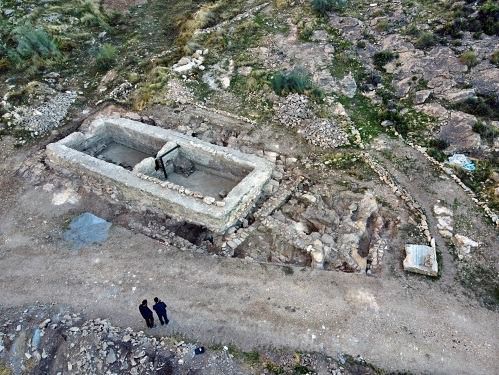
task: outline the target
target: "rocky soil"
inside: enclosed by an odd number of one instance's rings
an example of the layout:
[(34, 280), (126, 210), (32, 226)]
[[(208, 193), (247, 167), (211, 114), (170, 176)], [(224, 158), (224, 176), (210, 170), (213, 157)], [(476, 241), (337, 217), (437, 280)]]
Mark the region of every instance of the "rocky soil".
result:
[(206, 374), (250, 374), (254, 373), (267, 374), (278, 372), (345, 374), (353, 374), (361, 372), (365, 374), (376, 374), (379, 370), (365, 362), (361, 357), (353, 358), (341, 352), (335, 359), (316, 353), (287, 353), (268, 350), (264, 351), (244, 352), (239, 351), (232, 346), (215, 346), (208, 348), (184, 341), (180, 337), (170, 336), (157, 338), (140, 331), (112, 326), (109, 320), (103, 319), (85, 320), (80, 314), (72, 313), (67, 308), (37, 305), (23, 310), (3, 309), (0, 324), (0, 371), (5, 374), (45, 373), (56, 374), (185, 374), (199, 373)]
[[(150, 0), (60, 1), (5, 0), (0, 9), (0, 374), (78, 373), (113, 374), (251, 374), (367, 374), (388, 372), (498, 374), (494, 360), (499, 300), (498, 268), (499, 182), (499, 34), (497, 27), (499, 9), (493, 1), (459, 2), (331, 0), (171, 1)], [(46, 166), (44, 146), (77, 130), (85, 131), (95, 117), (124, 117), (269, 159), (276, 168), (249, 215), (221, 235), (124, 200), (114, 186), (85, 176), (64, 175)], [(75, 252), (63, 238), (69, 221), (83, 212), (91, 212), (112, 223), (109, 240)], [(152, 292), (169, 299), (173, 315), (171, 326), (144, 332), (135, 305)], [(403, 269), (405, 244), (435, 246), (440, 271), (435, 279), (409, 273)], [(447, 163), (448, 157), (462, 152), (473, 164), (473, 172)], [(206, 354), (192, 354), (197, 345), (206, 347)], [(319, 10), (318, 2), (335, 5)]]

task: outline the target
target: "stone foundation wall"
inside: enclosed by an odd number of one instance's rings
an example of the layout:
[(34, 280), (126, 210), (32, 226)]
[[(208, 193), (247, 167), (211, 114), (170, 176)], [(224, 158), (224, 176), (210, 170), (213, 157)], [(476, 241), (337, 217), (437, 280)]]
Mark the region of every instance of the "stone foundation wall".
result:
[[(78, 175), (87, 175), (98, 181), (111, 182), (120, 192), (124, 198), (142, 206), (153, 206), (163, 211), (167, 216), (205, 226), (214, 231), (221, 233), (247, 214), (260, 195), (263, 187), (271, 179), (273, 164), (262, 158), (207, 143), (176, 132), (125, 119), (100, 119), (91, 124), (89, 134), (74, 133), (62, 140), (47, 146), (47, 162), (56, 169), (69, 171)], [(152, 147), (158, 151), (168, 142), (174, 142), (180, 146), (183, 153), (188, 155), (201, 165), (227, 168), (229, 164), (231, 169), (249, 171), (239, 184), (234, 187), (223, 200), (216, 200), (172, 183), (141, 174), (136, 174), (118, 166), (93, 157), (80, 151), (82, 144), (88, 144), (88, 140), (93, 137), (108, 137), (125, 145), (135, 146), (142, 144), (146, 147)]]

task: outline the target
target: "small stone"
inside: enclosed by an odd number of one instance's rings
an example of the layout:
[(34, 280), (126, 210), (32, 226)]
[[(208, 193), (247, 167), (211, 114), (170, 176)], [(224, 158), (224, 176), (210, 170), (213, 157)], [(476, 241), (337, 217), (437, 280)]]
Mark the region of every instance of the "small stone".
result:
[(109, 365), (114, 363), (115, 361), (116, 363), (116, 355), (113, 349), (112, 350), (111, 348), (106, 357), (106, 364), (108, 364)]
[(210, 205), (216, 202), (215, 198), (207, 196), (203, 198), (203, 202), (206, 204)]
[(191, 63), (191, 59), (188, 57), (183, 57), (178, 61), (177, 65), (179, 66), (186, 65)]
[(41, 329), (46, 328), (51, 321), (51, 319), (49, 318), (43, 321), (43, 322), (39, 324), (39, 328)]

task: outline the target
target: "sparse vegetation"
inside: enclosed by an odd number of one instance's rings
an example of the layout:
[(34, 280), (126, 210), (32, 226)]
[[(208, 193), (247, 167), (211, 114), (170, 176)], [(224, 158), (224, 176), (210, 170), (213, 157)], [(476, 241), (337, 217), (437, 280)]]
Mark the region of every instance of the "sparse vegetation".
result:
[(301, 68), (296, 68), (289, 72), (279, 72), (274, 75), (271, 79), (271, 84), (274, 91), (279, 95), (284, 95), (290, 93), (298, 93), (302, 94), (309, 90), (313, 88), (312, 82), (308, 72)]
[(424, 32), (418, 35), (418, 37), (414, 44), (416, 48), (421, 49), (426, 49), (431, 47), (435, 45), (436, 43), (436, 39), (435, 35), (431, 32)]
[(496, 66), (497, 67), (499, 67), (499, 50), (495, 50), (490, 57), (490, 62)]
[(471, 50), (465, 52), (460, 55), (460, 61), (464, 64), (468, 66), (470, 68), (478, 64), (478, 60), (477, 56), (475, 52)]
[(346, 6), (347, 2), (347, 0), (312, 0), (312, 8), (318, 13), (322, 15), (324, 15), (328, 12), (333, 11), (337, 11), (342, 9)]
[(460, 168), (455, 168), (455, 171), (458, 176), (465, 184), (476, 192), (480, 192), (484, 183), (488, 180), (494, 169), (493, 165), (489, 161), (485, 160), (475, 160), (476, 170), (472, 172), (470, 172)]
[(348, 151), (339, 151), (334, 153), (328, 154), (324, 163), (324, 164), (332, 168), (336, 169), (347, 170), (352, 168), (356, 168), (361, 163), (363, 163), (363, 161), (356, 153)]
[(35, 71), (51, 64), (61, 57), (61, 54), (54, 39), (44, 30), (40, 28), (36, 28), (29, 24), (17, 27), (12, 30), (11, 37), (15, 47), (11, 48), (4, 46), (4, 50), (9, 59), (4, 59), (3, 67), (4, 71), (12, 65), (21, 70), (29, 68)]
[(354, 98), (340, 97), (340, 101), (348, 112), (353, 122), (360, 133), (363, 140), (368, 141), (379, 134), (384, 132), (384, 128), (380, 125), (383, 120), (382, 117), (382, 108), (373, 104), (369, 99), (362, 95), (356, 95)]
[(380, 32), (388, 31), (390, 28), (390, 22), (386, 19), (382, 19), (376, 24), (375, 29)]
[(499, 128), (496, 127), (492, 125), (486, 124), (485, 122), (479, 121), (473, 125), (473, 131), (479, 134), (484, 141), (490, 145), (493, 145), (494, 141), (498, 136), (499, 138)]
[(397, 58), (396, 54), (391, 51), (387, 50), (386, 50), (379, 52), (375, 53), (373, 57), (374, 63), (374, 64), (378, 69), (383, 70), (384, 70), (383, 66), (392, 61), (396, 58)]
[(11, 368), (7, 366), (7, 365), (2, 362), (0, 362), (0, 375), (11, 375), (12, 373), (12, 372)]
[[(446, 114), (453, 110), (471, 113), (480, 119), (472, 128), (483, 140), (472, 157), (478, 157), (476, 172), (455, 171), (493, 209), (499, 209), (495, 187), (497, 164), (492, 146), (499, 135), (499, 130), (491, 121), (499, 119), (499, 103), (491, 82), (486, 82), (491, 70), (486, 60), (499, 67), (499, 51), (492, 51), (493, 42), (483, 34), (497, 33), (497, 5), (491, 0), (452, 2), (407, 1), (374, 5), (365, 2), (340, 0), (311, 0), (306, 3), (289, 0), (275, 0), (253, 12), (261, 2), (221, 0), (150, 1), (130, 9), (123, 24), (106, 9), (106, 2), (94, 0), (49, 0), (45, 2), (5, 0), (10, 9), (28, 9), (27, 14), (9, 19), (0, 10), (0, 76), (10, 95), (5, 110), (0, 104), (0, 135), (21, 147), (27, 139), (39, 139), (22, 127), (11, 130), (18, 111), (35, 109), (44, 98), (33, 100), (25, 88), (30, 81), (43, 85), (45, 97), (67, 89), (79, 94), (67, 117), (96, 102), (105, 102), (125, 79), (134, 85), (123, 97), (124, 110), (144, 111), (141, 115), (212, 143), (257, 153), (276, 162), (273, 178), (282, 182), (277, 194), (300, 173), (307, 177), (270, 219), (283, 215), (292, 232), (318, 238), (343, 257), (342, 225), (327, 221), (320, 212), (326, 205), (335, 208), (331, 218), (341, 218), (344, 210), (352, 222), (364, 216), (362, 203), (352, 212), (356, 194), (374, 193), (380, 208), (371, 218), (377, 222), (365, 225), (367, 233), (380, 222), (379, 235), (393, 245), (382, 260), (377, 277), (395, 276), (405, 283), (416, 280), (402, 271), (403, 242), (419, 243), (425, 239), (415, 217), (380, 180), (365, 161), (364, 154), (378, 159), (403, 189), (414, 193), (419, 205), (431, 214), (432, 201), (442, 200), (447, 208), (453, 199), (462, 205), (455, 215), (455, 234), (462, 233), (483, 243), (469, 256), (489, 260), (488, 227), (478, 219), (479, 208), (467, 217), (474, 203), (436, 168), (421, 155), (393, 135), (394, 131), (426, 148), (429, 155), (442, 162), (447, 159), (446, 151), (461, 147), (454, 137), (451, 145), (435, 138)], [(242, 252), (242, 256), (260, 262), (267, 275), (278, 277), (285, 287), (303, 279), (312, 257), (297, 247), (279, 257), (271, 256), (267, 238), (256, 240), (260, 233), (248, 231), (251, 237), (240, 247), (253, 248), (258, 257)], [(235, 355), (230, 365), (240, 364), (256, 373), (291, 374), (311, 374), (317, 361), (310, 354), (286, 353), (281, 356), (266, 350), (247, 352), (221, 346), (222, 357)], [(310, 312), (304, 303), (282, 302), (256, 285), (248, 288), (241, 284), (240, 302), (229, 306), (255, 305), (256, 315), (268, 314), (270, 323), (277, 318), (290, 325), (304, 314), (318, 315), (325, 299), (318, 298), (317, 309)], [(443, 242), (438, 248), (439, 274), (458, 271), (456, 277), (447, 277), (430, 286), (437, 302), (459, 279), (464, 262), (440, 258), (449, 250)], [(332, 150), (305, 143), (308, 130), (332, 140), (349, 138), (351, 143)], [(363, 359), (340, 355), (328, 359), (329, 367), (340, 363), (347, 372), (362, 372)], [(450, 296), (446, 301), (457, 313), (478, 311), (476, 304)], [(494, 281), (495, 268), (473, 270), (471, 288), (480, 289), (484, 277)], [(317, 344), (327, 339), (334, 316), (313, 331)], [(192, 70), (171, 69), (183, 57), (204, 59)], [(311, 100), (283, 107), (283, 96), (293, 93), (307, 95)], [(470, 68), (484, 60), (474, 76), (460, 64), (454, 69), (457, 55)], [(498, 284), (484, 286), (487, 296), (499, 301)], [(285, 114), (303, 110), (306, 120), (286, 121)], [(24, 213), (34, 218), (30, 230), (40, 224), (33, 205), (28, 205)], [(454, 98), (470, 93), (473, 88), (478, 96), (453, 105)], [(451, 47), (424, 52), (416, 50), (405, 41), (410, 40), (422, 51), (438, 45)], [(247, 224), (257, 226), (261, 217), (250, 214)], [(357, 129), (364, 143), (374, 140), (372, 145), (360, 150)], [(40, 187), (51, 171), (44, 168), (40, 173)], [(346, 200), (336, 200), (336, 190), (350, 194)], [(332, 234), (338, 249), (329, 246), (326, 231)], [(307, 222), (300, 220), (294, 210), (305, 210)], [(417, 110), (435, 114), (440, 117), (431, 121)], [(299, 249), (308, 258), (296, 267)], [(10, 375), (11, 371), (0, 362), (0, 375)], [(87, 191), (81, 188), (81, 205), (88, 201)], [(220, 243), (216, 237), (208, 251), (216, 251)], [(446, 334), (436, 324), (429, 327), (439, 335)], [(405, 316), (389, 316), (399, 326)], [(401, 58), (389, 49), (374, 53), (380, 47), (401, 51)], [(337, 18), (331, 11), (358, 18)], [(389, 29), (393, 44), (381, 34)], [(437, 233), (434, 220), (429, 220), (430, 231)], [(337, 267), (326, 259), (326, 271)], [(121, 214), (118, 220), (128, 219), (128, 209)], [(477, 338), (470, 333), (463, 336), (464, 341)], [(245, 272), (245, 263), (239, 264), (237, 272)], [(220, 110), (234, 114), (226, 120)], [(467, 219), (467, 226), (460, 225), (459, 217)], [(418, 361), (411, 361), (410, 367), (418, 369)], [(53, 195), (46, 192), (46, 207)], [(278, 232), (267, 228), (264, 236)], [(350, 72), (355, 81), (343, 79)], [(281, 265), (269, 267), (265, 260)], [(262, 197), (254, 211), (265, 203)], [(169, 122), (177, 114), (181, 120)], [(275, 189), (274, 181), (265, 187)], [(60, 137), (59, 129), (51, 137)], [(283, 249), (291, 246), (284, 240)], [(102, 208), (103, 213), (115, 212)]]
[(106, 43), (99, 50), (96, 56), (96, 64), (99, 70), (105, 71), (111, 68), (115, 64), (117, 55), (117, 48), (110, 44)]
[(446, 142), (446, 141), (438, 139), (431, 139), (428, 143), (428, 147), (427, 152), (430, 156), (437, 160), (441, 162), (447, 161), (447, 157), (443, 151), (444, 150), (450, 145)]
[(460, 103), (453, 105), (452, 108), (458, 110), (481, 117), (488, 119), (494, 120), (499, 119), (499, 100), (494, 96), (479, 96), (470, 98)]

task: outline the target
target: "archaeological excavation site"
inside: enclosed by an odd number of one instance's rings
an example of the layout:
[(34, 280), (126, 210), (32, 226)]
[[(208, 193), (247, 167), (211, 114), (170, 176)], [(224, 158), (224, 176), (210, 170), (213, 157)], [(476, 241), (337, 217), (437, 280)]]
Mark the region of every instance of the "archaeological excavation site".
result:
[(261, 194), (262, 188), (270, 179), (272, 172), (272, 164), (265, 159), (217, 146), (177, 132), (160, 129), (135, 121), (124, 119), (100, 119), (91, 124), (91, 132), (87, 134), (73, 133), (59, 142), (47, 146), (49, 164), (62, 171), (72, 171), (76, 176), (88, 175), (89, 177), (115, 188), (126, 201), (132, 202), (138, 207), (142, 205), (174, 219), (204, 226), (217, 233), (223, 233), (247, 214)]
[[(298, 159), (267, 150), (262, 152), (257, 148), (260, 142), (252, 140), (240, 149), (236, 142), (231, 147), (205, 141), (206, 132), (189, 119), (186, 125), (191, 130), (183, 133), (172, 127), (154, 126), (122, 117), (105, 117), (90, 121), (83, 131), (74, 132), (56, 142), (47, 145), (45, 162), (55, 176), (91, 191), (103, 190), (110, 207), (121, 207), (126, 201), (126, 209), (139, 218), (143, 211), (153, 220), (147, 223), (145, 234), (153, 233), (154, 238), (188, 241), (190, 247), (197, 247), (203, 252), (284, 266), (299, 266), (338, 271), (371, 273), (381, 271), (384, 253), (398, 237), (395, 228), (400, 219), (379, 203), (376, 194), (394, 195), (389, 189), (379, 190), (368, 184), (351, 189), (335, 186), (347, 181), (336, 181), (332, 174), (328, 183), (306, 178), (298, 166)], [(417, 251), (406, 250), (405, 268), (432, 276), (439, 276), (434, 242), (420, 222), (419, 212), (411, 205), (405, 207), (403, 202), (409, 198), (403, 197), (399, 209), (401, 214), (414, 220), (414, 240)], [(207, 113), (216, 130), (227, 130), (229, 124), (235, 127), (259, 126), (226, 114), (186, 107), (185, 111), (190, 111), (197, 117)], [(240, 136), (235, 129), (233, 138), (237, 140)], [(212, 136), (219, 137), (223, 135), (209, 132)], [(359, 168), (364, 163), (359, 159)]]
[[(498, 374), (497, 351), (499, 324), (499, 6), (492, 0), (464, 1), (262, 0), (74, 0), (4, 0), (0, 8), (0, 375), (152, 374), (267, 375)], [(161, 300), (169, 316), (163, 320)]]

